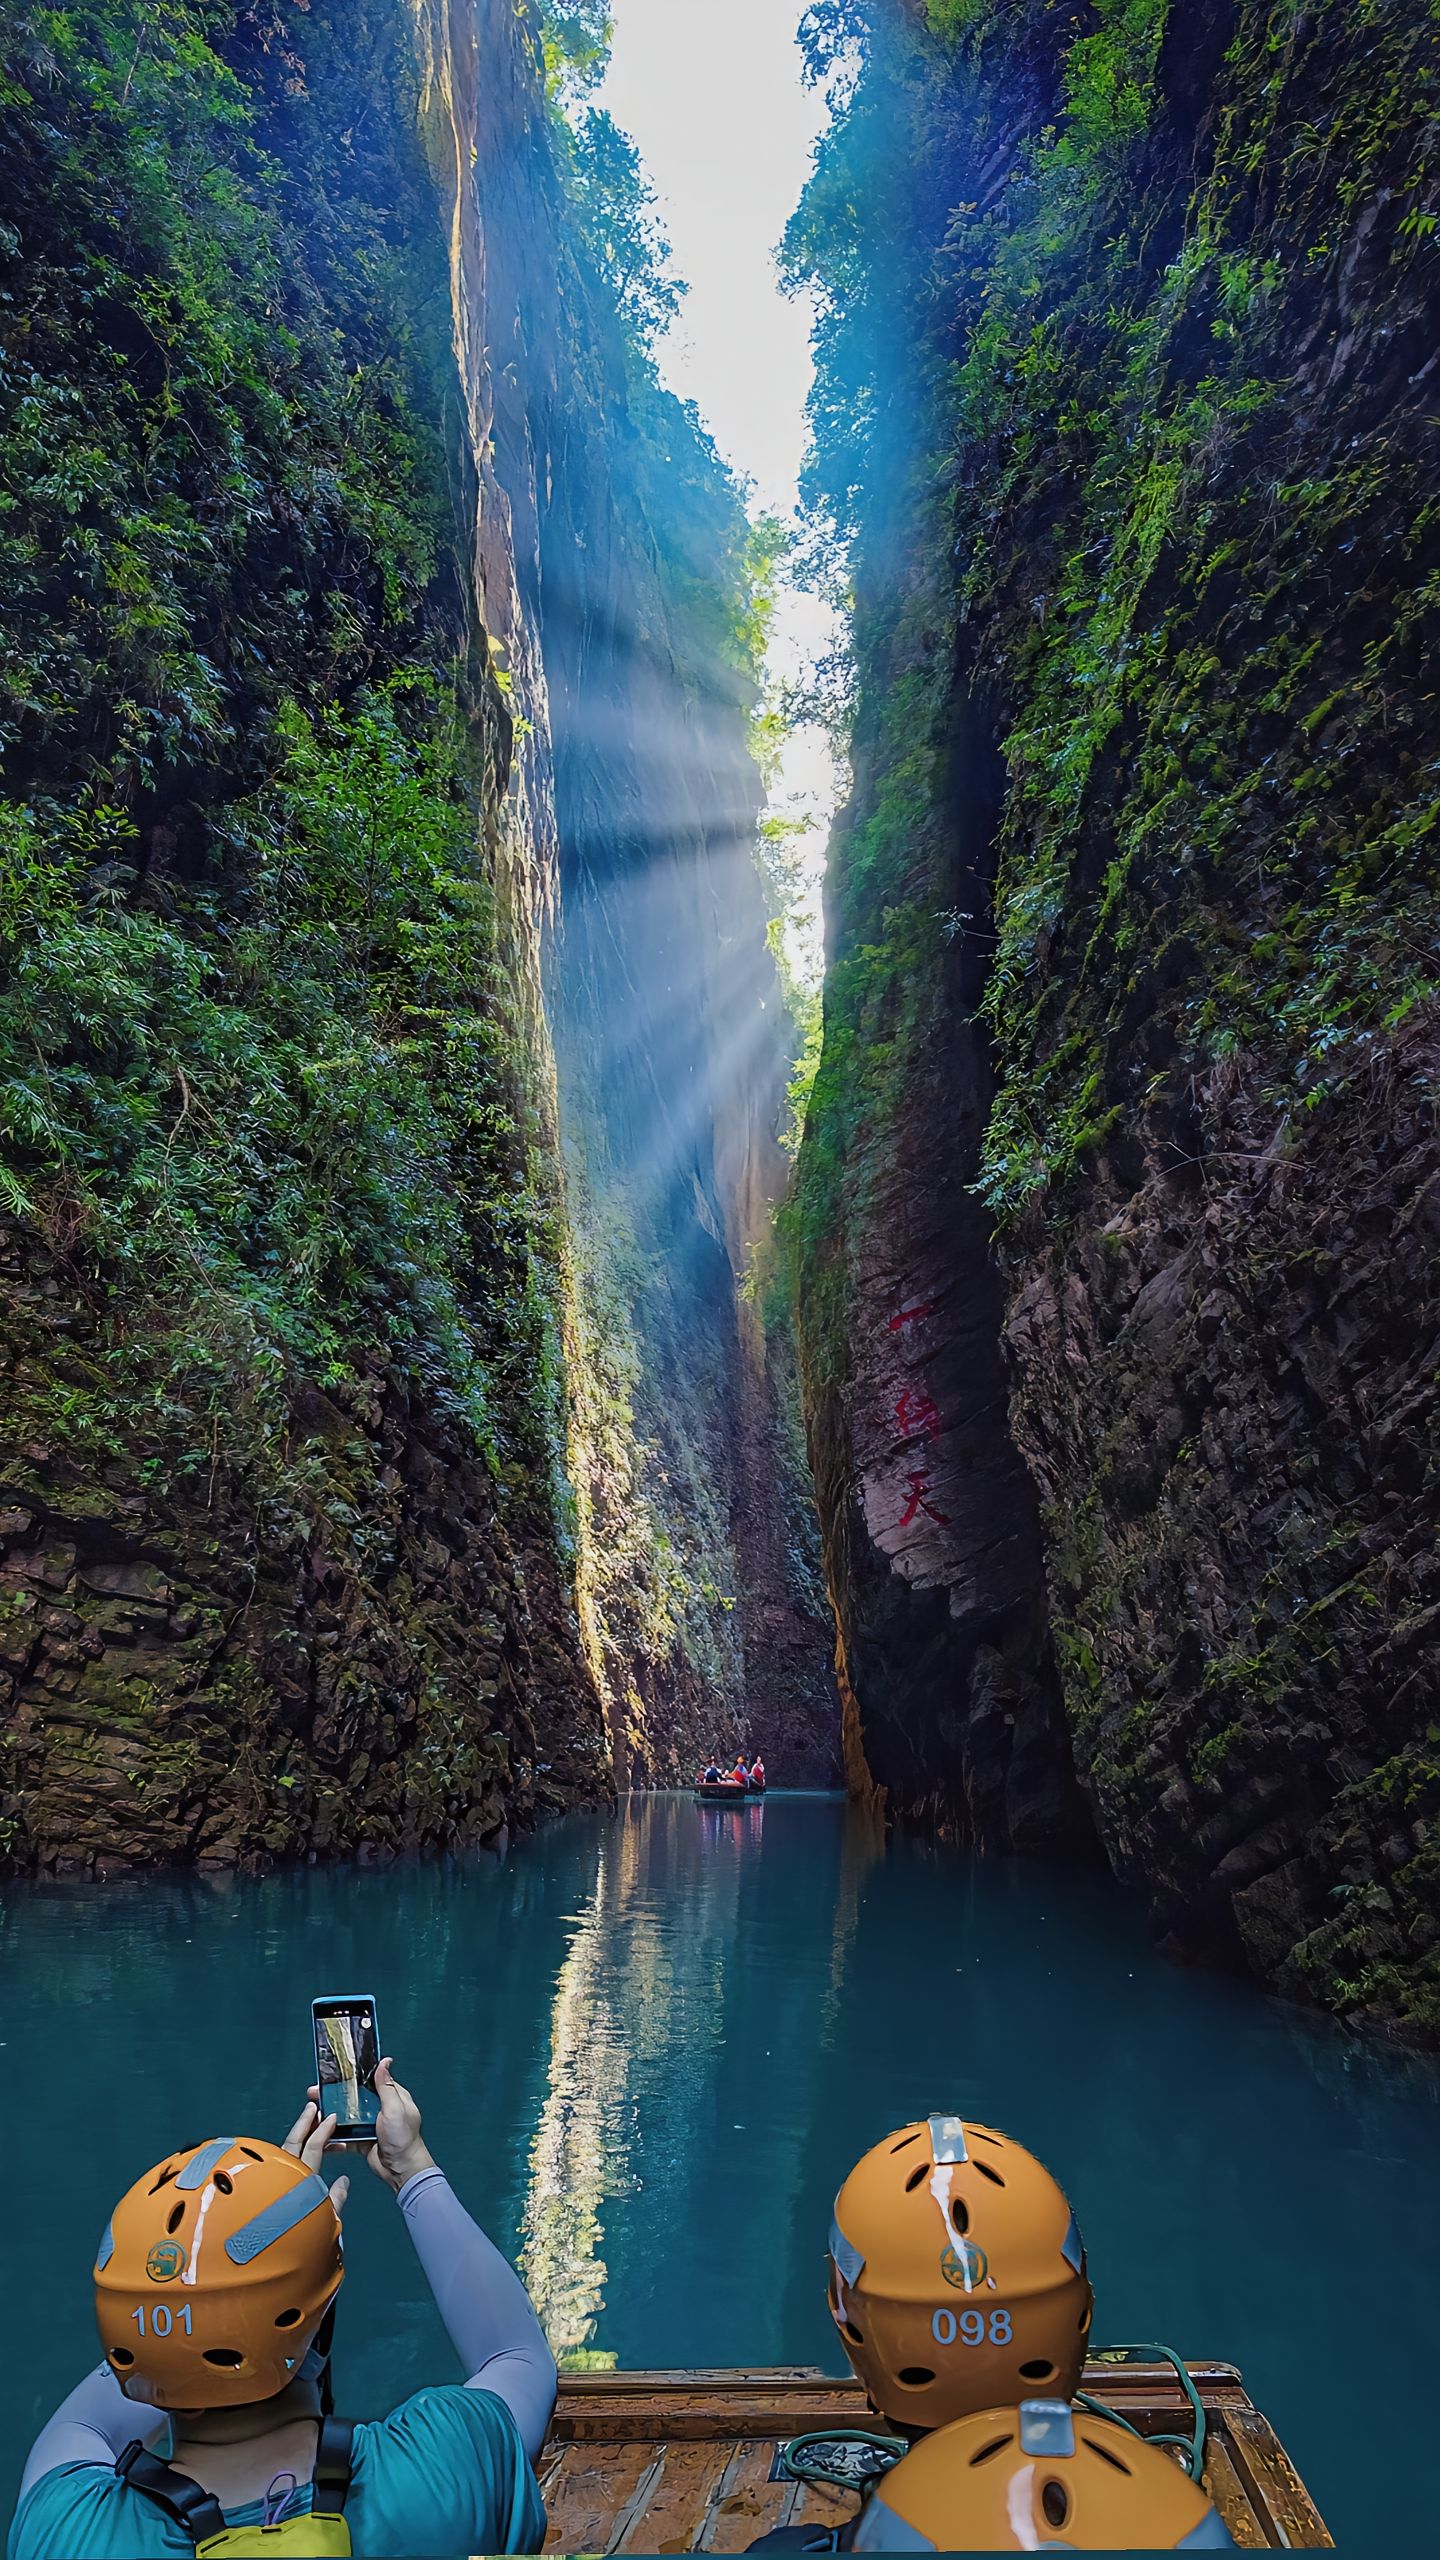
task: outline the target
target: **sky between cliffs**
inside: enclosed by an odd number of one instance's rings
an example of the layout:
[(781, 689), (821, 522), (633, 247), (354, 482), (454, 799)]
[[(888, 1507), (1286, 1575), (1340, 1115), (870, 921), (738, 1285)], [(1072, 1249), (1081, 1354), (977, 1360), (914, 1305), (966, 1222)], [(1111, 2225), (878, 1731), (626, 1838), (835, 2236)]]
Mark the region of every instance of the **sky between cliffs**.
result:
[[(641, 149), (688, 293), (676, 325), (656, 350), (663, 374), (680, 396), (695, 400), (727, 462), (754, 487), (755, 503), (789, 516), (795, 507), (810, 375), (810, 304), (781, 295), (773, 253), (804, 184), (825, 113), (822, 98), (804, 87), (795, 35), (801, 0), (612, 0), (614, 46), (600, 100)], [(809, 841), (817, 903), (825, 830), (837, 796), (837, 778), (822, 738), (804, 730), (792, 739), (771, 806), (781, 812), (813, 807), (819, 821)], [(796, 676), (834, 640), (833, 617), (816, 598), (786, 590), (777, 611), (771, 658), (778, 677)], [(818, 937), (811, 931), (792, 955), (812, 972), (818, 967)]]

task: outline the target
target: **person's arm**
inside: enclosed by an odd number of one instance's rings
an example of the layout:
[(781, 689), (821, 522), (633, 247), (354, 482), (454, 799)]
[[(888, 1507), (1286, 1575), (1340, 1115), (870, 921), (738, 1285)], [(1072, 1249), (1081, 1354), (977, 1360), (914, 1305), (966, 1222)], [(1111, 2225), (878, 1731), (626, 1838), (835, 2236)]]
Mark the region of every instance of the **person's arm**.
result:
[(419, 2106), (394, 2077), (387, 2059), (376, 2068), (375, 2085), (381, 2099), (376, 2141), (370, 2153), (371, 2166), (396, 2195), (437, 2306), (471, 2388), (490, 2390), (510, 2407), (532, 2464), (542, 2447), (556, 2398), (556, 2364), (520, 2277), (462, 2205), (422, 2141)]
[(74, 2388), (39, 2432), (25, 2465), (19, 2492), (22, 2499), (42, 2475), (61, 2466), (79, 2464), (112, 2466), (121, 2452), (137, 2438), (149, 2444), (168, 2424), (163, 2411), (127, 2400), (110, 2366), (102, 2364)]
[(534, 2461), (543, 2445), (556, 2399), (556, 2364), (519, 2276), (462, 2205), (438, 2166), (413, 2172), (398, 2191), (399, 2204), (444, 2325), (467, 2376), (467, 2387), (492, 2391), (512, 2409), (529, 2458)]

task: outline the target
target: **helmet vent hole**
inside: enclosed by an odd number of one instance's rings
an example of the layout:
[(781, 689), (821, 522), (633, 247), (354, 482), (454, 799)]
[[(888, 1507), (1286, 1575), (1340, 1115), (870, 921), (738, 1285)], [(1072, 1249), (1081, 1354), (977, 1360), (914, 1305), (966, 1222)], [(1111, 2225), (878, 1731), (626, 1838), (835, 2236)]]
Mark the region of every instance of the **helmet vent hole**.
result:
[(185, 2209), (183, 2203), (177, 2202), (172, 2208), (167, 2218), (167, 2231), (171, 2234), (175, 2233), (183, 2222)]
[(248, 2145), (242, 2144), (238, 2146), (242, 2151), (244, 2156), (263, 2165), (263, 2155)]
[(1032, 2359), (1021, 2364), (1018, 2371), (1025, 2381), (1046, 2382), (1054, 2378), (1056, 2369), (1052, 2362), (1042, 2359)]
[(997, 2185), (1003, 2187), (1006, 2183), (1002, 2175), (988, 2163), (978, 2160), (974, 2164), (979, 2173)]
[(1121, 2457), (1101, 2441), (1085, 2436), (1082, 2440), (1088, 2448), (1112, 2467), (1126, 2476), (1131, 2476), (1130, 2467)]
[(990, 2440), (970, 2457), (970, 2467), (977, 2467), (991, 2460), (1011, 2442), (1010, 2434), (1002, 2434)]
[(963, 2234), (968, 2230), (970, 2217), (967, 2205), (963, 2197), (952, 2198), (951, 2209), (951, 2218), (956, 2231)]
[(992, 2133), (986, 2132), (972, 2126), (967, 2128), (967, 2140), (971, 2135), (975, 2139), (989, 2143), (994, 2147), (1004, 2147), (1002, 2139)]
[(204, 2351), (204, 2360), (214, 2366), (227, 2369), (240, 2369), (244, 2363), (244, 2357), (241, 2351), (231, 2348), (215, 2348)]
[(921, 2138), (918, 2130), (906, 2135), (891, 2145), (892, 2157), (907, 2148)]
[(933, 2369), (912, 2366), (900, 2369), (897, 2377), (900, 2383), (910, 2388), (923, 2388), (934, 2382), (935, 2374)]
[(1078, 2327), (1082, 2335), (1088, 2331), (1093, 2317), (1093, 2302), (1088, 2304), (1079, 2318)]
[(213, 2184), (220, 2193), (227, 2195), (233, 2193), (233, 2182), (229, 2175), (223, 2170), (217, 2170), (214, 2174)]
[(841, 2323), (842, 2331), (845, 2337), (853, 2344), (860, 2345), (864, 2343), (863, 2334), (853, 2323), (847, 2320)]
[(128, 2368), (133, 2365), (135, 2360), (133, 2352), (127, 2348), (115, 2348), (110, 2351), (110, 2360), (112, 2364), (119, 2367)]
[(909, 2193), (914, 2191), (925, 2179), (927, 2175), (926, 2165), (922, 2163), (911, 2171), (905, 2182), (905, 2191)]
[(1070, 2510), (1070, 2496), (1064, 2485), (1058, 2479), (1049, 2479), (1043, 2484), (1041, 2492), (1041, 2507), (1047, 2523), (1055, 2529), (1065, 2526)]
[(277, 2315), (274, 2325), (278, 2328), (288, 2328), (299, 2322), (303, 2315), (300, 2308), (290, 2308)]
[(176, 2166), (172, 2163), (163, 2168), (156, 2178), (149, 2192), (153, 2197), (163, 2186), (174, 2178), (176, 2174)]

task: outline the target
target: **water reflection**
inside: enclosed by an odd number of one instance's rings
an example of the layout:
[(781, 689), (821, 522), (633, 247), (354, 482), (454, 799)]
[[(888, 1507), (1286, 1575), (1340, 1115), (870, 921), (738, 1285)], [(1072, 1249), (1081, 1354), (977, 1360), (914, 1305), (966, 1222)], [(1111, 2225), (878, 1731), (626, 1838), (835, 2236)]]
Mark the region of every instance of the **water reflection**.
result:
[[(891, 1841), (832, 1801), (774, 1796), (740, 1810), (663, 1797), (559, 1824), (500, 1863), (9, 1892), (0, 1902), (5, 1989), (0, 2068), (25, 2101), (6, 2116), (9, 2214), (0, 2235), (0, 2283), (9, 2304), (46, 2304), (0, 2409), (0, 2451), (10, 2478), (37, 2422), (95, 2357), (87, 2278), (96, 2236), (115, 2194), (168, 2146), (225, 2126), (283, 2131), (307, 2074), (309, 1997), (354, 1983), (375, 1991), (385, 2042), (425, 2106), (427, 2135), (467, 2201), (521, 2260), (557, 2350), (627, 2365), (836, 2361), (823, 2295), (828, 2206), (847, 2166), (892, 2123), (939, 2106), (1001, 2121), (1033, 2144), (1075, 2193), (1098, 2287), (1097, 2336), (1157, 2336), (1241, 2363), (1340, 2537), (1356, 2549), (1398, 2548), (1426, 2517), (1431, 2308), (1440, 2255), (1437, 2074), (1432, 2061), (1356, 2045), (1230, 1983), (1177, 1971), (1154, 1955), (1137, 1912), (1101, 1881)], [(340, 2405), (367, 2415), (453, 2368), (401, 2226), (377, 2180), (356, 2180), (337, 2353)]]

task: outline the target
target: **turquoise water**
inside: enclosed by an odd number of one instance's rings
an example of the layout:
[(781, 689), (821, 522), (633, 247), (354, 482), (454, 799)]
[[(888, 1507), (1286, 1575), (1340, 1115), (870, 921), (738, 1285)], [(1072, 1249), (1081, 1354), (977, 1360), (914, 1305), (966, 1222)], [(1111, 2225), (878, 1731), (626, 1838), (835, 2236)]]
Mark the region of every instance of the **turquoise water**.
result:
[[(906, 2116), (951, 2109), (1000, 2123), (1036, 2147), (1071, 2189), (1089, 2242), (1100, 2339), (1161, 2339), (1240, 2363), (1347, 2551), (1419, 2549), (1433, 2512), (1433, 2355), (1440, 2260), (1440, 2069), (1350, 2042), (1225, 1981), (1177, 1971), (1154, 1955), (1135, 1910), (1099, 1880), (880, 1840), (833, 1798), (779, 1796), (739, 1813), (668, 1796), (636, 1801), (614, 1820), (571, 1818), (500, 1862), (9, 1892), (2, 1906), (5, 2195), (0, 2255), (11, 2354), (0, 2418), (8, 2483), (37, 2424), (96, 2355), (86, 2277), (112, 2199), (168, 2146), (215, 2131), (282, 2133), (304, 2095), (312, 1992), (375, 1992), (386, 2046), (425, 2107), (427, 2137), (472, 2209), (517, 2251), (556, 2343), (610, 2350), (623, 2365), (837, 2362), (822, 2297), (830, 2198), (859, 2151)], [(388, 2196), (362, 2169), (347, 2218), (351, 2244), (336, 2358), (340, 2406), (367, 2415), (453, 2368)]]

